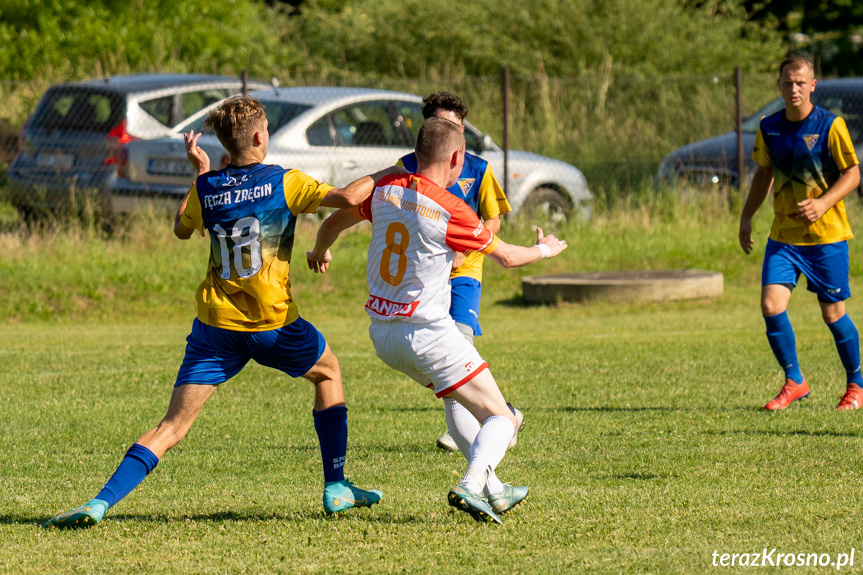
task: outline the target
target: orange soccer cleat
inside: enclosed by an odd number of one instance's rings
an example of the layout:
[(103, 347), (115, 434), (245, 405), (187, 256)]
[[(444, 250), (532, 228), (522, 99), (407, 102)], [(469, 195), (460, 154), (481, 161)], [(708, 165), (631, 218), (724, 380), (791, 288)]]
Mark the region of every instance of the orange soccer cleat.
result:
[(840, 401), (836, 409), (839, 410), (855, 410), (863, 407), (863, 388), (853, 383), (848, 383), (845, 394)]
[(807, 397), (809, 393), (809, 387), (805, 379), (800, 385), (787, 377), (785, 383), (780, 392), (775, 398), (766, 404), (764, 409), (769, 410), (781, 410), (786, 408), (794, 401)]

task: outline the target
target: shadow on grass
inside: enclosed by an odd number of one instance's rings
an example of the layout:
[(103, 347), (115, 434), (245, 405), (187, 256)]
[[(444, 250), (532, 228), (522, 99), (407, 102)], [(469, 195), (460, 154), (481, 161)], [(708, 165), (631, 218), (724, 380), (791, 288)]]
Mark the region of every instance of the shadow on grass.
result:
[(50, 516), (24, 516), (20, 515), (16, 516), (8, 515), (0, 515), (0, 525), (31, 525), (40, 526), (50, 519)]
[[(357, 508), (327, 516), (323, 511), (296, 511), (284, 513), (270, 512), (238, 512), (228, 511), (209, 513), (201, 513), (185, 516), (171, 516), (152, 514), (108, 514), (100, 525), (107, 527), (112, 523), (121, 523), (138, 522), (171, 525), (207, 524), (209, 523), (220, 524), (254, 522), (269, 522), (273, 521), (284, 522), (332, 521), (347, 520), (386, 525), (404, 525), (437, 522), (425, 515), (396, 513), (371, 509)], [(24, 516), (0, 515), (0, 524), (42, 526), (51, 516)]]

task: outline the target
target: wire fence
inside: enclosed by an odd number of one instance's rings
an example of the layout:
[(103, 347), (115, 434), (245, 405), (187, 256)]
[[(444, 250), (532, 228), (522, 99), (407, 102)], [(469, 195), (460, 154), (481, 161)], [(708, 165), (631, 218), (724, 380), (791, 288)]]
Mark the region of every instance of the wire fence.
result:
[[(606, 72), (580, 78), (551, 78), (541, 74), (511, 77), (505, 93), (503, 75), (452, 79), (394, 79), (356, 82), (339, 86), (313, 80), (251, 81), (244, 87), (266, 104), (271, 138), (268, 161), (301, 170), (336, 186), (391, 164), (411, 150), (421, 122), (420, 97), (443, 89), (459, 95), (469, 104), (467, 148), (487, 159), (506, 190), (516, 212), (533, 207), (571, 215), (611, 206), (635, 191), (646, 192), (661, 184), (720, 188), (736, 185), (736, 92), (733, 68), (715, 76), (615, 77)], [(181, 133), (191, 128), (200, 131), (207, 108), (244, 89), (242, 79), (189, 75), (148, 74), (66, 83), (0, 81), (0, 199), (24, 214), (76, 210), (85, 198), (107, 213), (131, 211), (143, 203), (161, 203), (172, 209), (191, 183), (192, 171), (185, 159)], [(855, 142), (863, 144), (863, 80), (819, 82), (818, 102), (845, 117)], [(781, 106), (773, 75), (745, 75), (741, 97), (743, 114), (755, 114), (765, 105)], [(227, 164), (227, 155), (213, 135), (205, 135), (201, 141), (214, 166)], [(744, 150), (747, 165), (758, 117), (744, 123)], [(509, 150), (501, 148), (505, 134)], [(508, 117), (503, 115), (506, 93)], [(508, 163), (504, 179), (504, 157)]]

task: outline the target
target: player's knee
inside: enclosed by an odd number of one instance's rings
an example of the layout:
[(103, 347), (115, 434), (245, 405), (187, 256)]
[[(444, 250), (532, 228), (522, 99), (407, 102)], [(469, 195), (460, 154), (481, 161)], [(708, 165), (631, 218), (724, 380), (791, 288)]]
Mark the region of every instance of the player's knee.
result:
[(336, 382), (341, 383), (341, 379), (340, 368), (338, 360), (334, 353), (330, 349), (328, 345), (324, 352), (313, 367), (303, 376), (316, 385), (328, 382)]

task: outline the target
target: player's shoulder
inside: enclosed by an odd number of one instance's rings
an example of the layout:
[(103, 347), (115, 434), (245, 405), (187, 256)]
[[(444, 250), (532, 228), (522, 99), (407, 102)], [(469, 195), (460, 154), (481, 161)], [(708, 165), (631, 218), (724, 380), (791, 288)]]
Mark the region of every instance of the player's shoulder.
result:
[(466, 152), (462, 174), (470, 171), (477, 175), (480, 175), (490, 168), (487, 161), (479, 156)]
[(780, 124), (784, 123), (785, 115), (785, 107), (776, 112), (763, 116), (760, 121), (759, 125), (763, 134), (768, 129), (773, 130), (777, 130)]

